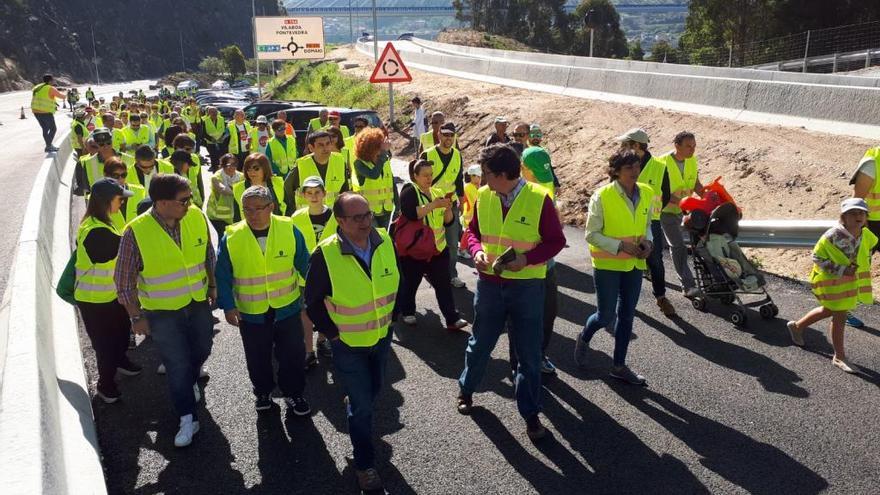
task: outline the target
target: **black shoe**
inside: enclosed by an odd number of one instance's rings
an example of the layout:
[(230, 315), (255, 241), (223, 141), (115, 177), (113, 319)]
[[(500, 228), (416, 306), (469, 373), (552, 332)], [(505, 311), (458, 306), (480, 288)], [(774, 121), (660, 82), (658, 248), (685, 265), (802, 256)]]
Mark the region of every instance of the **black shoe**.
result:
[(262, 395), (258, 395), (255, 402), (255, 411), (262, 411), (267, 410), (271, 408), (273, 404), (269, 394)]
[(307, 352), (306, 354), (304, 367), (306, 371), (307, 370), (317, 365), (318, 361), (317, 356), (315, 352)]
[(332, 357), (333, 351), (332, 353), (332, 348), (329, 340), (327, 339), (317, 341), (317, 351), (321, 356), (328, 357)]
[(457, 409), (460, 414), (465, 415), (470, 415), (473, 405), (472, 394), (468, 394), (460, 393), (457, 399)]
[(536, 414), (528, 418), (526, 422), (527, 426), (527, 434), (530, 439), (534, 441), (541, 439), (545, 437), (547, 432), (541, 423), (538, 414)]
[(127, 376), (136, 376), (140, 374), (143, 370), (142, 366), (136, 364), (128, 360), (127, 360), (121, 364), (117, 367), (117, 371), (121, 374)]
[(111, 384), (107, 385), (99, 385), (97, 388), (97, 396), (104, 402), (108, 404), (114, 403), (118, 401), (121, 396), (121, 394), (115, 384)]
[(298, 416), (306, 416), (310, 414), (311, 410), (309, 405), (307, 401), (301, 396), (296, 397), (286, 397), (285, 400), (288, 406), (292, 408), (294, 414)]

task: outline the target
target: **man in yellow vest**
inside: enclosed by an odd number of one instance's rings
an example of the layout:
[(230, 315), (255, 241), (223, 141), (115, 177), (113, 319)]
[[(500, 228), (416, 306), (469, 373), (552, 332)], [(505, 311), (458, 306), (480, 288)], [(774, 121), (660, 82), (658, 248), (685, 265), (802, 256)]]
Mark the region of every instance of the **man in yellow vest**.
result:
[(149, 145), (152, 141), (152, 133), (149, 125), (143, 125), (141, 117), (138, 113), (132, 113), (129, 118), (129, 125), (122, 129), (123, 141), (121, 151), (126, 152), (135, 150), (141, 145)]
[(217, 171), (220, 165), (220, 157), (225, 153), (223, 144), (225, 139), (228, 135), (228, 131), (225, 119), (218, 112), (217, 108), (213, 106), (207, 106), (207, 114), (202, 120), (205, 136), (205, 143), (209, 154), (210, 162), (210, 171), (214, 172)]
[(89, 187), (98, 180), (103, 177), (103, 169), (104, 163), (112, 157), (118, 157), (127, 165), (132, 165), (135, 161), (134, 157), (126, 153), (117, 153), (112, 146), (112, 135), (109, 129), (105, 128), (98, 128), (92, 133), (91, 137), (95, 142), (98, 147), (97, 153), (88, 156), (81, 162), (85, 171), (87, 182)]
[(213, 331), (211, 308), (216, 298), (216, 285), (214, 281), (215, 253), (207, 220), (201, 211), (192, 206), (192, 193), (189, 182), (184, 176), (160, 174), (151, 181), (149, 192), (154, 204), (148, 211), (131, 221), (121, 239), (114, 277), (119, 300), (127, 309), (134, 334), (151, 335), (165, 367), (173, 406), (180, 419), (180, 427), (173, 444), (178, 447), (188, 446), (199, 429), (195, 406), (202, 396), (197, 381), (202, 365), (211, 354)]
[(341, 153), (333, 152), (330, 142), (330, 134), (325, 131), (318, 131), (309, 135), (307, 142), (308, 149), (311, 153), (297, 160), (296, 165), (290, 172), (284, 182), (286, 209), (289, 215), (297, 210), (306, 206), (307, 202), (301, 190), (301, 180), (313, 176), (318, 176), (323, 182), (326, 195), (325, 202), (328, 206), (334, 203), (339, 194), (350, 190), (345, 158)]
[(698, 162), (695, 155), (696, 141), (694, 134), (687, 131), (681, 131), (674, 138), (674, 150), (659, 158), (666, 163), (666, 173), (669, 181), (670, 197), (668, 202), (661, 211), (660, 220), (665, 239), (670, 248), (673, 264), (682, 284), (682, 290), (686, 297), (694, 297), (699, 294), (690, 268), (688, 264), (687, 247), (684, 233), (681, 226), (682, 220), (682, 211), (678, 206), (681, 200), (690, 196), (693, 192), (700, 193), (703, 188), (698, 176)]
[(328, 113), (328, 119), (331, 124), (323, 129), (326, 129), (332, 127), (339, 129), (343, 137), (343, 140), (350, 137), (350, 131), (347, 125), (341, 125), (341, 117), (340, 112), (335, 110)]
[(135, 160), (134, 164), (129, 165), (127, 179), (129, 183), (139, 185), (143, 187), (147, 192), (149, 190), (150, 182), (158, 173), (173, 174), (174, 170), (173, 166), (166, 160), (157, 159), (154, 150), (146, 145), (141, 145), (135, 152), (134, 156)]
[(45, 144), (44, 152), (54, 152), (59, 149), (51, 144), (57, 131), (54, 114), (57, 109), (57, 104), (56, 99), (63, 99), (67, 96), (52, 86), (53, 77), (50, 73), (43, 76), (43, 82), (32, 87), (32, 94), (31, 109), (42, 130), (43, 137)]
[(478, 160), (482, 167), (485, 186), (480, 189), (475, 207), (476, 212), (465, 233), (466, 243), (479, 274), (474, 301), (475, 314), (472, 332), (465, 355), (465, 366), (459, 379), (458, 413), (470, 414), (473, 403), (472, 397), (483, 378), (491, 354), (506, 324), (520, 365), (515, 376), (517, 408), (526, 423), (526, 432), (531, 439), (540, 439), (547, 433), (539, 419), (541, 408), (541, 372), (545, 281), (547, 261), (560, 252), (566, 242), (555, 206), (544, 187), (524, 181), (520, 174), (521, 166), (518, 153), (509, 145), (495, 144), (483, 149)]
[(227, 125), (229, 136), (228, 152), (236, 156), (240, 167), (242, 167), (245, 159), (249, 153), (250, 145), (250, 139), (252, 132), (252, 127), (250, 123), (245, 120), (245, 113), (241, 110), (236, 110), (234, 114), (234, 120)]
[(309, 253), (303, 237), (290, 218), (271, 214), (275, 207), (272, 195), (265, 186), (250, 186), (242, 195), (244, 220), (228, 227), (219, 243), (216, 276), (218, 288), (218, 306), (224, 310), (226, 321), (240, 330), (248, 372), (254, 390), (256, 411), (269, 410), (273, 405), (271, 395), (276, 385), (273, 368), (273, 356), (278, 365), (278, 385), (289, 408), (299, 417), (310, 414), (310, 406), (303, 396), (305, 384), (303, 329), (300, 314), (302, 308), (300, 280), (308, 269)]
[(652, 251), (646, 261), (650, 276), (654, 297), (659, 308), (664, 315), (671, 318), (677, 315), (674, 307), (666, 296), (665, 269), (663, 262), (663, 233), (660, 219), (662, 210), (668, 203), (670, 198), (669, 179), (666, 163), (652, 156), (648, 149), (649, 137), (643, 129), (633, 128), (615, 139), (621, 144), (621, 149), (633, 151), (641, 160), (640, 173), (638, 182), (650, 185), (653, 191), (651, 218), (651, 231), (654, 244)]
[(456, 130), (453, 122), (443, 123), (439, 130), (439, 141), (437, 145), (426, 149), (419, 158), (432, 162), (433, 178), (432, 185), (440, 189), (444, 195), (449, 196), (453, 199), (452, 211), (453, 217), (453, 223), (445, 227), (446, 244), (450, 246), (449, 271), (452, 287), (461, 288), (465, 286), (464, 282), (459, 278), (456, 266), (458, 260), (457, 251), (461, 235), (460, 212), (460, 206), (464, 201), (464, 190), (461, 153), (454, 146)]
[(440, 138), (440, 128), (445, 122), (445, 115), (441, 111), (436, 111), (431, 114), (430, 123), (431, 129), (423, 133), (419, 137), (418, 155), (426, 150), (439, 144)]
[(310, 120), (307, 129), (307, 133), (315, 132), (329, 125), (329, 111), (326, 107), (319, 110), (319, 116)]
[(294, 136), (288, 136), (286, 133), (286, 121), (277, 119), (272, 122), (271, 126), (274, 135), (268, 141), (265, 154), (269, 161), (274, 175), (283, 178), (287, 176), (295, 167), (298, 156), (297, 144)]
[(257, 117), (255, 122), (256, 126), (252, 129), (250, 137), (250, 153), (257, 153), (266, 154), (268, 141), (272, 137), (272, 133), (269, 129), (269, 124), (268, 119), (263, 114)]
[(382, 387), (391, 338), (390, 326), (400, 279), (393, 243), (385, 231), (371, 226), (373, 213), (367, 200), (357, 193), (347, 192), (339, 196), (333, 207), (339, 226), (336, 234), (321, 242), (312, 256), (305, 286), (305, 302), (308, 314), (318, 331), (330, 339), (336, 376), (341, 379), (347, 398), (348, 429), (353, 447), (356, 474), (360, 488), (365, 491), (381, 490), (382, 482), (375, 467), (375, 454), (372, 442), (372, 426), (373, 404)]
[[(880, 183), (877, 179), (877, 166), (880, 162), (880, 145), (867, 150), (859, 162), (856, 170), (851, 178), (850, 183), (853, 187), (853, 197), (864, 199), (868, 206), (867, 227), (875, 236), (880, 237)], [(855, 328), (863, 328), (865, 323), (850, 313), (847, 316), (846, 324)], [(871, 254), (880, 249), (880, 243), (872, 250)]]

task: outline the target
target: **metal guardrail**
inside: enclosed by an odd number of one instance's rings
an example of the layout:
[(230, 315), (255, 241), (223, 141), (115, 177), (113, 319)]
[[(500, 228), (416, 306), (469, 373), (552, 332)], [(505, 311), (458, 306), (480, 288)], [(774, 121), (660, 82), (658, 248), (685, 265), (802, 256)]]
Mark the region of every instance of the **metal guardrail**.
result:
[(832, 73), (836, 73), (840, 64), (864, 61), (865, 68), (870, 67), (875, 59), (880, 59), (880, 48), (873, 48), (875, 49), (862, 50), (844, 53), (838, 53), (790, 60), (758, 65), (746, 67), (759, 70), (799, 71), (803, 71), (805, 67), (824, 66), (832, 66)]
[(739, 235), (736, 242), (743, 247), (794, 249), (812, 249), (818, 240), (825, 231), (837, 224), (835, 220), (741, 220), (739, 224)]

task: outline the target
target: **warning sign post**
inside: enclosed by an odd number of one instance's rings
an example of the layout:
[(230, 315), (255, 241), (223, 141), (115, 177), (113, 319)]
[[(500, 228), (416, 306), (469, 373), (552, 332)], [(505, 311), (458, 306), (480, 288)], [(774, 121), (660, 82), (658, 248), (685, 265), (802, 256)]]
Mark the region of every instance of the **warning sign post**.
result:
[(375, 84), (388, 83), (389, 87), (389, 120), (393, 122), (394, 116), (393, 83), (397, 83), (412, 82), (412, 77), (402, 60), (398, 51), (394, 48), (393, 44), (388, 42), (379, 58), (370, 78), (370, 82)]

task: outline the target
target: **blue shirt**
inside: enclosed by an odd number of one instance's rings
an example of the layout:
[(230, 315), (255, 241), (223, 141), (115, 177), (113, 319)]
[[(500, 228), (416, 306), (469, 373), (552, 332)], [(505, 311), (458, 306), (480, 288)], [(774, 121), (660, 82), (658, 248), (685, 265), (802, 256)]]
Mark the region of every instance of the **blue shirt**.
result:
[(341, 239), (346, 243), (351, 246), (353, 251), (355, 255), (363, 261), (367, 267), (371, 267), (372, 249), (371, 242), (368, 236), (367, 241), (366, 248), (362, 250), (354, 243), (349, 240), (339, 231), (338, 233)]
[[(217, 254), (217, 262), (215, 270), (215, 275), (218, 291), (218, 306), (225, 311), (236, 309), (233, 293), (233, 276), (232, 265), (226, 242), (228, 237), (224, 234), (219, 243)], [(294, 266), (300, 277), (304, 279), (308, 268), (309, 254), (303, 235), (293, 226), (296, 245), (296, 253), (294, 259)], [(302, 305), (300, 296), (286, 307), (274, 309), (275, 316), (274, 321), (280, 321), (295, 315), (301, 311)], [(241, 312), (242, 319), (250, 323), (259, 324), (264, 324), (266, 319), (265, 314), (254, 315)]]

